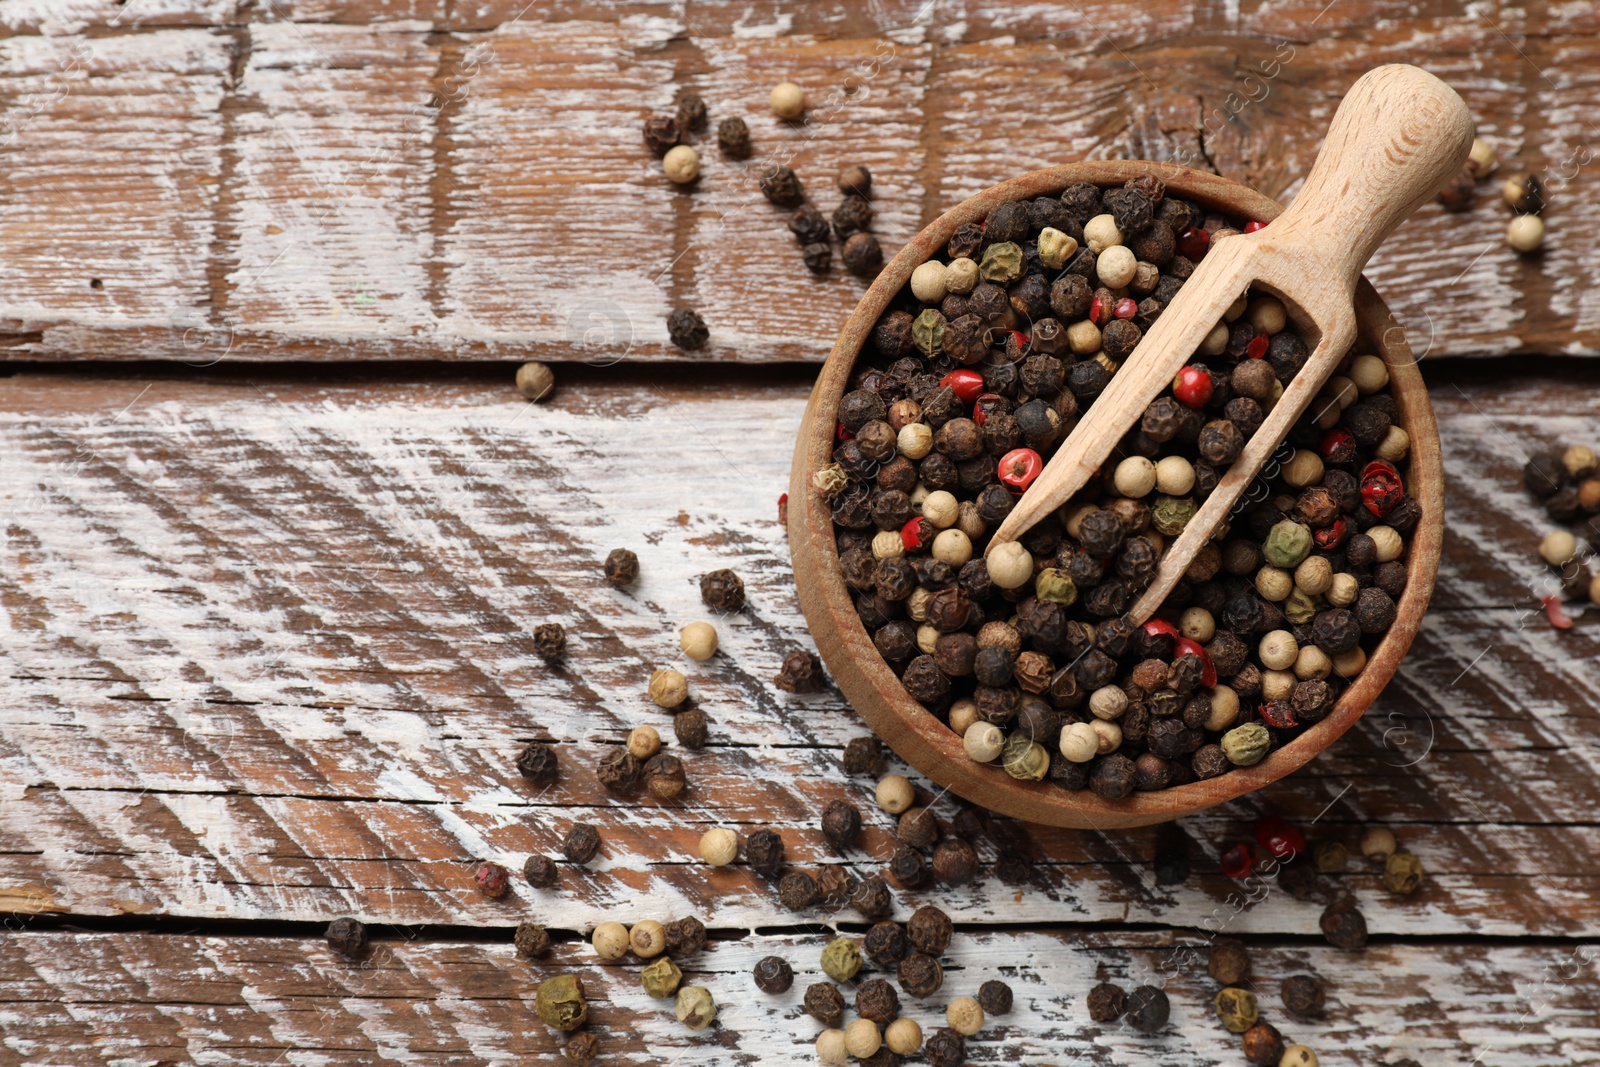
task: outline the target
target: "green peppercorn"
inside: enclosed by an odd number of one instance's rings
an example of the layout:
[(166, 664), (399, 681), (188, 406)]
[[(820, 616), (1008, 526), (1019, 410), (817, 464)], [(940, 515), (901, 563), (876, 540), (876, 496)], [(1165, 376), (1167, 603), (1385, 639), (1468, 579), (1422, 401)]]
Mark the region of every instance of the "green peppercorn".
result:
[(677, 990), (675, 1010), (676, 1017), (692, 1030), (700, 1030), (710, 1025), (716, 1017), (717, 1009), (713, 998), (709, 990), (701, 986), (685, 986)]
[(1040, 781), (1048, 774), (1050, 759), (1049, 751), (1041, 745), (1019, 731), (1008, 738), (1002, 750), (1001, 761), (1005, 770), (1011, 777), (1021, 780)]
[(1035, 579), (1035, 596), (1038, 600), (1063, 606), (1070, 606), (1078, 600), (1078, 591), (1073, 580), (1066, 571), (1055, 568), (1046, 568), (1039, 573)]
[(847, 938), (837, 938), (826, 946), (821, 955), (821, 967), (829, 977), (839, 982), (850, 982), (860, 970), (862, 963), (862, 954), (856, 942)]
[(640, 973), (641, 984), (648, 994), (656, 998), (665, 998), (673, 995), (679, 987), (682, 977), (681, 970), (670, 958), (663, 956), (643, 968)]
[(1159, 495), (1151, 509), (1151, 523), (1157, 531), (1167, 536), (1176, 536), (1182, 533), (1199, 509), (1192, 498), (1185, 497), (1179, 498)]
[(1285, 519), (1272, 526), (1263, 545), (1263, 553), (1268, 562), (1277, 567), (1290, 570), (1298, 566), (1310, 553), (1314, 545), (1312, 535), (1308, 526), (1290, 519)]
[(587, 1019), (587, 1006), (581, 982), (577, 977), (570, 975), (560, 975), (547, 980), (540, 985), (536, 994), (536, 1008), (540, 1018), (549, 1026), (560, 1031), (572, 1031), (583, 1025)]
[(929, 308), (922, 311), (912, 323), (912, 341), (922, 353), (929, 358), (936, 356), (942, 349), (946, 323), (945, 317), (937, 310)]
[(1221, 745), (1224, 755), (1236, 766), (1252, 766), (1260, 762), (1267, 754), (1271, 747), (1271, 735), (1265, 726), (1259, 723), (1249, 723), (1233, 728), (1222, 736)]
[(1337, 873), (1343, 871), (1347, 866), (1350, 854), (1348, 848), (1340, 842), (1332, 840), (1325, 840), (1317, 843), (1313, 850), (1312, 857), (1316, 869), (1321, 873)]
[(1230, 1032), (1242, 1033), (1248, 1030), (1258, 1021), (1259, 1013), (1255, 995), (1246, 989), (1235, 987), (1227, 987), (1218, 992), (1214, 999), (1214, 1007), (1219, 1019)]
[(985, 281), (1001, 285), (1008, 285), (1022, 274), (1023, 256), (1021, 248), (1015, 242), (1000, 242), (991, 245), (984, 250), (979, 267), (979, 275)]
[(1300, 625), (1311, 623), (1321, 610), (1317, 600), (1296, 586), (1279, 606), (1288, 622)]
[(1397, 851), (1386, 857), (1383, 878), (1384, 887), (1392, 892), (1403, 894), (1411, 894), (1421, 885), (1423, 878), (1423, 869), (1419, 858), (1411, 853)]

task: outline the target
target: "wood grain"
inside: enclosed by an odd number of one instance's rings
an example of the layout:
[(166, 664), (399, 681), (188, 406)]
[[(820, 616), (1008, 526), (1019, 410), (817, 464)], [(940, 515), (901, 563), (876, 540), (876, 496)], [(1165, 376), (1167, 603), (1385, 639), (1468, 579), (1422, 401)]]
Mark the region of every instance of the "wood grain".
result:
[[(310, 937), (207, 937), (131, 933), (13, 934), (0, 941), (0, 1054), (8, 1064), (142, 1062), (418, 1064), (557, 1062), (562, 1036), (539, 1024), (532, 1005), (538, 982), (557, 972), (581, 977), (605, 1063), (814, 1063), (810, 1046), (821, 1027), (800, 1009), (803, 989), (823, 977), (816, 961), (830, 931), (772, 933), (743, 932), (682, 963), (686, 980), (709, 988), (720, 1007), (715, 1027), (697, 1034), (675, 1022), (669, 1001), (652, 1000), (638, 987), (637, 963), (598, 964), (588, 945), (563, 943), (550, 958), (533, 962), (516, 956), (504, 929), (484, 941), (409, 940), (379, 931), (370, 957), (353, 965)], [(1374, 945), (1358, 956), (1296, 943), (1266, 942), (1253, 945), (1254, 980), (1263, 1016), (1328, 1062), (1387, 1063), (1404, 1056), (1451, 1067), (1486, 1061), (1516, 1065), (1582, 1061), (1600, 1053), (1595, 1027), (1595, 946)], [(1239, 1063), (1238, 1039), (1215, 1021), (1209, 1002), (1217, 987), (1204, 973), (1205, 939), (1142, 933), (958, 932), (946, 957), (945, 987), (927, 1001), (902, 998), (902, 1010), (929, 1034), (943, 1022), (943, 1005), (991, 977), (1003, 978), (1016, 992), (1013, 1012), (991, 1018), (967, 1047), (973, 1062), (1117, 1063)], [(1083, 998), (1099, 980), (1160, 985), (1173, 1001), (1172, 1023), (1158, 1036), (1091, 1022)], [(1322, 1020), (1296, 1020), (1279, 1005), (1279, 984), (1291, 973), (1319, 974), (1328, 987), (1328, 1011)], [(797, 976), (791, 992), (773, 997), (755, 991), (748, 971), (768, 953), (789, 958)]]
[[(0, 15), (0, 358), (30, 360), (159, 358), (177, 360), (569, 358), (576, 344), (589, 360), (817, 361), (864, 287), (841, 272), (816, 280), (804, 272), (779, 212), (756, 194), (753, 178), (764, 161), (792, 162), (823, 211), (836, 204), (831, 178), (841, 162), (867, 161), (876, 175), (879, 236), (890, 250), (964, 196), (1028, 169), (1086, 158), (1157, 158), (1213, 169), (1283, 200), (1295, 193), (1340, 95), (1364, 70), (1391, 60), (1424, 64), (1461, 91), (1505, 165), (1543, 170), (1551, 180), (1550, 235), (1542, 256), (1519, 258), (1502, 241), (1506, 219), (1487, 183), (1474, 212), (1452, 216), (1429, 204), (1376, 255), (1369, 273), (1419, 350), (1433, 355), (1600, 352), (1600, 308), (1589, 235), (1600, 223), (1593, 168), (1600, 70), (1595, 17), (1580, 4), (1517, 8), (1376, 2), (1185, 6), (1046, 0), (1010, 8), (958, 3), (780, 5), (758, 14), (727, 4), (399, 0), (238, 3), (233, 0), (14, 0)], [(706, 141), (704, 175), (691, 191), (671, 189), (639, 139), (640, 121), (686, 86), (700, 90), (718, 118), (740, 113), (750, 119), (758, 152), (750, 163), (728, 162)], [(713, 327), (708, 349), (684, 354), (665, 341), (664, 315), (682, 304), (699, 306)], [(784, 126), (765, 110), (767, 89), (783, 76), (803, 80), (814, 104), (806, 125)]]
[[(165, 377), (22, 374), (0, 380), (0, 499), (8, 504), (0, 593), (0, 644), (8, 699), (0, 703), (0, 887), (11, 911), (311, 920), (351, 911), (378, 923), (502, 925), (523, 909), (577, 926), (635, 899), (748, 927), (792, 921), (746, 867), (711, 873), (690, 859), (706, 825), (779, 826), (798, 864), (837, 862), (814, 823), (823, 802), (843, 794), (870, 808), (870, 781), (844, 779), (837, 752), (864, 728), (836, 693), (791, 697), (770, 684), (786, 652), (809, 643), (795, 605), (776, 503), (808, 384), (800, 373), (664, 375), (570, 369), (550, 405), (527, 405), (487, 371), (390, 381), (366, 375)], [(1592, 434), (1600, 390), (1537, 377), (1509, 387), (1488, 377), (1435, 384), (1453, 508), (1437, 599), (1400, 674), (1358, 728), (1302, 772), (1261, 795), (1179, 824), (1198, 873), (1181, 892), (1153, 885), (1149, 863), (1165, 839), (1157, 829), (1112, 835), (1031, 830), (1038, 871), (1023, 892), (993, 876), (940, 898), (963, 921), (1195, 923), (1229, 899), (1213, 859), (1265, 805), (1352, 841), (1365, 820), (1394, 821), (1433, 875), (1418, 898), (1396, 903), (1366, 871), (1350, 881), (1382, 933), (1584, 935), (1597, 931), (1596, 642), (1591, 619), (1560, 635), (1531, 614), (1539, 518), (1517, 483), (1522, 450)], [(679, 661), (677, 627), (705, 615), (695, 576), (728, 565), (746, 578), (752, 610), (718, 621), (723, 653), (688, 669), (694, 698), (713, 720), (713, 746), (686, 756), (694, 788), (678, 805), (616, 801), (593, 778), (593, 761), (637, 723), (670, 724), (642, 693), (650, 668)], [(565, 874), (560, 892), (490, 902), (471, 887), (470, 862), (491, 856), (515, 866), (583, 819), (600, 824), (610, 844), (594, 872)], [(535, 736), (559, 741), (565, 776), (539, 796), (510, 767), (520, 743)], [(1314, 933), (1318, 908), (1277, 895), (1240, 921), (1259, 933)], [(568, 626), (572, 651), (564, 669), (544, 667), (528, 644), (532, 626), (554, 618)], [(640, 551), (644, 577), (628, 594), (601, 585), (598, 561), (621, 544)], [(881, 813), (849, 861), (860, 875), (876, 871), (892, 848)]]

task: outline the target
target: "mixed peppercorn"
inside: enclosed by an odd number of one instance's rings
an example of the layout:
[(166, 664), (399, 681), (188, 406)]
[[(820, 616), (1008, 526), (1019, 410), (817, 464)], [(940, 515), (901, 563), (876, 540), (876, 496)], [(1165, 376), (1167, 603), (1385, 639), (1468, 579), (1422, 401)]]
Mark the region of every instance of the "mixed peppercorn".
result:
[(1593, 448), (1577, 445), (1543, 449), (1528, 459), (1522, 472), (1526, 489), (1541, 501), (1549, 519), (1561, 525), (1549, 531), (1539, 544), (1539, 555), (1549, 569), (1550, 588), (1538, 590), (1550, 624), (1565, 630), (1573, 624), (1561, 607), (1563, 600), (1586, 600), (1600, 606), (1600, 573), (1593, 572), (1592, 563), (1600, 547), (1600, 459)]
[(1136, 627), (1124, 615), (1153, 578), (1165, 546), (1180, 534), (1309, 356), (1282, 303), (1264, 293), (1241, 296), (1083, 494), (1020, 538), (984, 556), (986, 541), (1183, 284), (1212, 243), (1237, 231), (1231, 221), (1167, 192), (1148, 174), (1115, 189), (1076, 184), (1059, 196), (1004, 204), (954, 233), (942, 260), (925, 263), (879, 319), (850, 387), (840, 401), (833, 459), (812, 480), (831, 507), (842, 574), (865, 628), (910, 695), (962, 737), (969, 758), (997, 764), (1012, 776), (1117, 799), (1251, 766), (1329, 713), (1395, 617), (1406, 580), (1405, 539), (1422, 515), (1398, 468), (1410, 449), (1382, 359), (1352, 353), (1309, 408), (1217, 538), (1202, 551), (1155, 617)]

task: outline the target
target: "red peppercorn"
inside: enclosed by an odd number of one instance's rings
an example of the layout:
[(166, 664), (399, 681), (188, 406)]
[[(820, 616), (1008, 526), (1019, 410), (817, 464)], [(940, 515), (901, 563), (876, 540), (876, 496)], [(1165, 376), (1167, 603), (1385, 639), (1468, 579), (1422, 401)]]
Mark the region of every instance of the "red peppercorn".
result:
[(1178, 637), (1175, 648), (1174, 659), (1191, 654), (1199, 658), (1202, 665), (1201, 684), (1206, 687), (1214, 687), (1217, 683), (1217, 673), (1214, 665), (1208, 653), (1197, 641), (1184, 637)]
[(511, 875), (507, 868), (497, 863), (486, 861), (479, 864), (474, 871), (475, 881), (482, 892), (492, 898), (500, 898), (505, 896), (510, 888)]
[(1338, 516), (1328, 526), (1313, 529), (1313, 540), (1318, 549), (1331, 550), (1344, 542), (1348, 532), (1348, 523), (1344, 516)]
[(1162, 635), (1179, 638), (1179, 631), (1171, 622), (1157, 618), (1152, 618), (1143, 624), (1143, 628), (1146, 634), (1151, 637)]
[(1028, 488), (1043, 469), (1044, 461), (1039, 453), (1029, 448), (1019, 448), (1007, 453), (1000, 460), (998, 466), (998, 475), (1002, 483), (1016, 493), (1022, 493)]
[(1115, 317), (1121, 319), (1129, 319), (1134, 317), (1138, 310), (1138, 302), (1128, 296), (1118, 301), (1114, 309)]
[(1302, 832), (1282, 817), (1267, 814), (1255, 823), (1253, 833), (1258, 844), (1270, 854), (1279, 859), (1288, 859), (1301, 854), (1306, 850), (1306, 839)]
[(1361, 483), (1361, 495), (1364, 506), (1375, 516), (1384, 517), (1404, 498), (1404, 490), (1398, 471), (1390, 464), (1381, 460), (1373, 460), (1363, 469)]
[(1299, 725), (1292, 704), (1285, 700), (1264, 702), (1259, 707), (1259, 711), (1262, 721), (1268, 726), (1281, 729), (1287, 729)]
[(923, 547), (927, 542), (932, 532), (932, 525), (927, 519), (920, 517), (915, 517), (905, 523), (901, 529), (900, 535), (903, 546), (908, 551), (915, 551)]
[(1227, 877), (1239, 880), (1246, 878), (1253, 872), (1255, 864), (1253, 854), (1248, 843), (1240, 842), (1223, 853), (1220, 859), (1220, 868)]
[(976, 425), (981, 427), (992, 412), (996, 410), (1003, 410), (1007, 402), (1002, 395), (991, 393), (984, 393), (978, 397), (974, 404), (972, 419)]
[(1110, 317), (1111, 310), (1103, 299), (1097, 295), (1092, 298), (1088, 313), (1089, 320), (1097, 326), (1104, 325)]
[(1566, 630), (1572, 628), (1573, 624), (1571, 618), (1564, 612), (1560, 596), (1553, 595), (1542, 598), (1542, 605), (1548, 621), (1555, 628)]
[(1205, 230), (1194, 227), (1188, 227), (1179, 235), (1177, 244), (1179, 253), (1192, 261), (1198, 261), (1204, 256), (1209, 246), (1210, 236)]
[(1325, 461), (1336, 464), (1349, 462), (1355, 455), (1357, 444), (1352, 433), (1345, 429), (1336, 427), (1326, 432), (1319, 446), (1319, 453)]
[(1246, 348), (1246, 355), (1252, 359), (1261, 359), (1265, 357), (1268, 351), (1270, 343), (1270, 336), (1265, 333), (1260, 333), (1251, 339)]
[(981, 373), (968, 369), (957, 369), (944, 376), (940, 381), (941, 386), (950, 388), (962, 402), (971, 403), (984, 392), (984, 383)]
[(841, 442), (852, 440), (854, 436), (852, 432), (847, 430), (842, 422), (837, 424), (836, 431), (837, 440)]
[(1251, 220), (1244, 225), (1243, 233), (1253, 233), (1266, 227), (1267, 223), (1257, 220)]
[(1013, 329), (1008, 331), (1019, 351), (1026, 351), (1030, 343), (1029, 336), (1020, 330)]
[(1213, 392), (1213, 383), (1210, 375), (1204, 368), (1191, 364), (1181, 369), (1173, 382), (1172, 388), (1174, 397), (1185, 406), (1196, 409), (1203, 407), (1211, 399)]
[(788, 494), (783, 492), (778, 499), (778, 517), (780, 524), (786, 524), (787, 520), (787, 514)]

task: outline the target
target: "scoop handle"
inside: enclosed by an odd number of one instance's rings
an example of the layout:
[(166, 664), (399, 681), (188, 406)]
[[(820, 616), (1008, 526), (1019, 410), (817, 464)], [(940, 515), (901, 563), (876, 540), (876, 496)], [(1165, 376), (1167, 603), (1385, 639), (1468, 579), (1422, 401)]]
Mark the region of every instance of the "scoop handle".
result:
[(1471, 148), (1475, 128), (1469, 109), (1456, 92), (1434, 75), (1412, 65), (1390, 64), (1373, 69), (1357, 80), (1340, 103), (1317, 159), (1299, 194), (1270, 228), (1275, 240), (1315, 249), (1352, 291), (1359, 275), (1378, 246), (1414, 210), (1437, 193), (1462, 167)]

